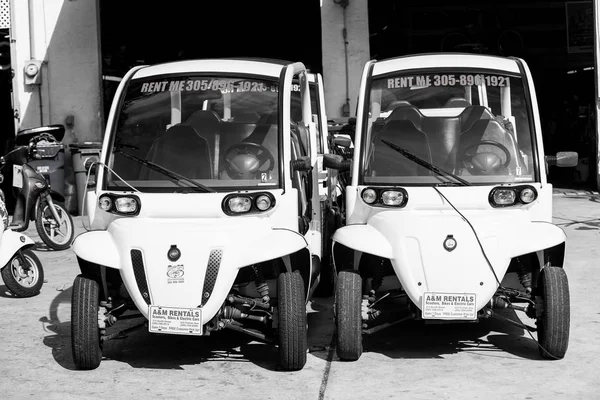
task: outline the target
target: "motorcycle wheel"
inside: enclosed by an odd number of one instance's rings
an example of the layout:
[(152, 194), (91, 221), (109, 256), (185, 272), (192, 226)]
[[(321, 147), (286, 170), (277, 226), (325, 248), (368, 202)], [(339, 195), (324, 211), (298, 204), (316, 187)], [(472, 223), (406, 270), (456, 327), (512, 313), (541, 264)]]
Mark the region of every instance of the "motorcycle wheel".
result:
[(57, 212), (60, 217), (60, 221), (55, 221), (47, 201), (41, 201), (37, 207), (35, 221), (36, 229), (42, 241), (50, 248), (54, 250), (64, 250), (69, 248), (74, 238), (74, 224), (71, 216), (61, 203), (55, 202), (54, 205)]
[(18, 297), (31, 297), (39, 294), (44, 280), (44, 273), (42, 263), (33, 251), (26, 249), (21, 251), (23, 258), (20, 257), (19, 253), (15, 253), (9, 261), (1, 270), (1, 274), (4, 282), (9, 291)]

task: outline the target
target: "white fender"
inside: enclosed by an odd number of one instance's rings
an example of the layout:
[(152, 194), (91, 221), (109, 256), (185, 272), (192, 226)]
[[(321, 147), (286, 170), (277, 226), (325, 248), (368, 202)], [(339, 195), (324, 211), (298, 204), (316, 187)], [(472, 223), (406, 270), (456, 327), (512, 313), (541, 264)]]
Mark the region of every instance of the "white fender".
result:
[(105, 266), (111, 268), (120, 269), (121, 265), (118, 250), (112, 238), (111, 234), (107, 231), (93, 231), (80, 234), (75, 240), (73, 244), (73, 250), (78, 257), (87, 261)]
[(1, 235), (0, 248), (0, 267), (5, 266), (16, 252), (21, 248), (31, 246), (35, 244), (33, 240), (26, 235), (9, 229), (4, 231)]
[(344, 245), (352, 249), (376, 255), (385, 258), (393, 258), (393, 253), (392, 248), (387, 238), (371, 225), (350, 225), (338, 229), (333, 236), (333, 241)]
[(274, 228), (269, 230), (267, 234), (250, 237), (247, 242), (235, 242), (235, 251), (228, 257), (231, 257), (231, 265), (238, 268), (260, 262), (277, 258), (294, 253), (304, 248), (309, 247), (305, 237), (291, 230)]
[(550, 248), (560, 244), (566, 241), (566, 236), (563, 230), (559, 227), (551, 223), (545, 222), (534, 222), (524, 225), (511, 235), (504, 235), (502, 246), (511, 258), (537, 251)]

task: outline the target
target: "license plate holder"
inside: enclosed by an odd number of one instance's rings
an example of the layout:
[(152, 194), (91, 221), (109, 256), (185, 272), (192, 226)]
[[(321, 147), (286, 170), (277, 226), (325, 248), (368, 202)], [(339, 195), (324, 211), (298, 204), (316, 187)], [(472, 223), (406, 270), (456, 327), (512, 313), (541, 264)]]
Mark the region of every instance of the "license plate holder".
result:
[(422, 299), (422, 319), (452, 320), (477, 320), (476, 298), (476, 294), (472, 293), (455, 293), (433, 292), (424, 292)]
[(151, 305), (149, 308), (149, 323), (148, 328), (149, 332), (154, 333), (185, 335), (203, 335), (202, 316), (202, 308), (196, 308), (164, 307), (162, 306)]

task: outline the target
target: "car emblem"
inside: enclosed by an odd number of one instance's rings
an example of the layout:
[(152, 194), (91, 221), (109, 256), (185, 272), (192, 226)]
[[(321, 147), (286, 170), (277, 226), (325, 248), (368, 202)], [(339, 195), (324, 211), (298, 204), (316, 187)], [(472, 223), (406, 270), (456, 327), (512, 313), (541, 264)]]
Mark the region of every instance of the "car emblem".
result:
[(447, 235), (446, 239), (444, 241), (443, 245), (446, 250), (450, 252), (454, 250), (456, 248), (457, 244), (456, 238), (455, 240), (453, 236), (454, 235)]
[(178, 249), (176, 245), (171, 245), (171, 246), (167, 254), (168, 259), (171, 261), (176, 261), (180, 258), (181, 254), (180, 250)]
[(180, 279), (183, 277), (184, 273), (184, 266), (182, 265), (169, 265), (168, 268), (167, 272), (167, 276), (172, 279)]

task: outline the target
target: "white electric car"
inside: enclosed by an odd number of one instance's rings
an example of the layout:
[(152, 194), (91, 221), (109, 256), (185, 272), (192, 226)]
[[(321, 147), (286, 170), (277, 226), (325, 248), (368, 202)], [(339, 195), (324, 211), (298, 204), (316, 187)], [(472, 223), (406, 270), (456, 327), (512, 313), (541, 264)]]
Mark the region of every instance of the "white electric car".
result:
[(333, 254), (338, 277), (336, 292), (337, 353), (341, 360), (357, 360), (362, 352), (362, 336), (408, 319), (416, 319), (431, 323), (476, 322), (481, 318), (504, 317), (498, 310), (508, 308), (520, 312), (537, 324), (516, 323), (531, 332), (536, 332), (541, 356), (560, 360), (568, 347), (570, 314), (568, 279), (563, 267), (566, 237), (563, 231), (552, 223), (552, 185), (547, 182), (547, 165), (574, 166), (577, 162), (577, 153), (562, 152), (554, 156), (545, 156), (540, 121), (532, 75), (522, 59), (470, 54), (417, 54), (365, 64), (360, 86), (354, 152), (350, 158), (334, 155), (325, 155), (325, 166), (351, 174), (344, 192), (344, 226), (335, 232)]
[[(317, 130), (311, 110), (311, 99), (306, 70), (302, 63), (255, 59), (213, 59), (182, 61), (132, 68), (120, 82), (110, 111), (94, 190), (87, 192), (85, 201), (90, 230), (76, 238), (73, 246), (81, 271), (74, 281), (72, 303), (72, 347), (74, 362), (79, 369), (95, 369), (101, 362), (103, 341), (115, 336), (111, 328), (131, 310), (141, 312), (143, 323), (152, 334), (210, 335), (229, 328), (278, 345), (281, 368), (295, 371), (305, 366), (307, 351), (307, 326), (306, 305), (318, 285), (320, 277), (322, 246), (322, 207), (328, 206), (319, 193)], [(318, 106), (314, 111), (326, 127), (324, 111)]]

